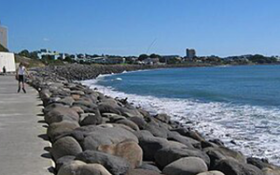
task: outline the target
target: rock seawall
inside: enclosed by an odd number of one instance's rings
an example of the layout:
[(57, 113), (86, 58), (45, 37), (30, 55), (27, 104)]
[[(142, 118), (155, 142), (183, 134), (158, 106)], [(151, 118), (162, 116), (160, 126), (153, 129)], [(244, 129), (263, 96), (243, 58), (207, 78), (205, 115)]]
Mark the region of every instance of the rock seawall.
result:
[(118, 67), (110, 66), (90, 67), (78, 65), (71, 65), (63, 67), (50, 67), (35, 70), (28, 82), (32, 86), (39, 91), (39, 94), (44, 106), (43, 110), (45, 121), (48, 125), (47, 135), (52, 144), (51, 152), (52, 157), (56, 164), (55, 170), (58, 175), (155, 175), (163, 174), (168, 175), (270, 175), (280, 175), (280, 170), (277, 166), (270, 164), (264, 159), (252, 158), (246, 158), (242, 153), (225, 147), (221, 141), (217, 140), (207, 140), (200, 135), (197, 131), (193, 131), (182, 127), (178, 122), (170, 120), (170, 116), (163, 114), (152, 115), (144, 109), (134, 107), (125, 99), (115, 99), (77, 83), (73, 83), (72, 80), (78, 80), (94, 78), (100, 74), (113, 73), (143, 69), (143, 67)]

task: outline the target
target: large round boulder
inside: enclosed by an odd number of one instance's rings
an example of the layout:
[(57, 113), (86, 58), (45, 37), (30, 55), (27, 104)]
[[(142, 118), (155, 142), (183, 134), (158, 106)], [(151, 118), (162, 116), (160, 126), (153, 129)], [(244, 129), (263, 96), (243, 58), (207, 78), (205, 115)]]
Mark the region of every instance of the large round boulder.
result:
[(195, 157), (185, 157), (187, 158), (182, 158), (166, 166), (163, 170), (163, 174), (172, 175), (195, 175), (202, 172), (206, 172), (208, 170), (207, 166), (203, 160), (199, 158)]
[(51, 154), (55, 160), (59, 159), (61, 157), (69, 155), (71, 156), (75, 156), (83, 151), (82, 150), (82, 149), (78, 142), (73, 138), (68, 136), (66, 137), (64, 137), (58, 140), (52, 145)]
[(83, 142), (83, 146), (84, 150), (97, 150), (97, 148), (101, 145), (110, 145), (119, 143), (129, 139), (133, 140), (138, 143), (138, 139), (134, 134), (127, 130), (123, 128), (119, 127), (110, 127), (108, 128), (100, 128), (97, 130), (90, 132), (85, 138)]
[(102, 165), (98, 164), (87, 164), (83, 162), (79, 161), (74, 161), (70, 163), (62, 166), (58, 172), (58, 174), (56, 175), (111, 175)]
[(164, 148), (156, 152), (155, 156), (155, 160), (158, 165), (163, 168), (164, 167), (169, 164), (184, 157), (196, 157), (200, 158), (208, 165), (210, 165), (210, 159), (207, 155), (207, 154), (203, 152), (198, 149), (186, 148)]
[(124, 158), (125, 159), (130, 163), (131, 168), (135, 168), (141, 165), (142, 164), (142, 160), (143, 154), (141, 147), (134, 141), (125, 141), (120, 143), (111, 145), (102, 145), (98, 147), (98, 150), (103, 152), (107, 153)]
[(225, 175), (225, 174), (219, 171), (208, 171), (206, 172), (205, 172), (197, 174), (198, 175)]
[(74, 110), (68, 107), (60, 106), (54, 108), (47, 113), (45, 115), (45, 121), (49, 124), (56, 122), (60, 122), (64, 120), (76, 121), (77, 123), (79, 120), (79, 114)]
[(50, 124), (50, 125), (47, 130), (47, 134), (51, 141), (53, 142), (55, 139), (57, 137), (63, 134), (68, 133), (79, 127), (79, 124), (77, 122), (69, 121), (61, 121), (63, 122), (58, 122)]
[(226, 159), (223, 159), (218, 162), (217, 163), (214, 168), (216, 170), (218, 170), (222, 172), (227, 175), (264, 175), (262, 171), (258, 168), (252, 165), (240, 162), (237, 161), (237, 160), (230, 158)]
[(120, 157), (97, 151), (86, 151), (81, 153), (76, 156), (76, 160), (80, 160), (87, 163), (97, 163), (102, 165), (111, 173), (115, 175), (120, 175), (124, 174), (128, 171), (130, 166), (128, 162), (124, 159)]

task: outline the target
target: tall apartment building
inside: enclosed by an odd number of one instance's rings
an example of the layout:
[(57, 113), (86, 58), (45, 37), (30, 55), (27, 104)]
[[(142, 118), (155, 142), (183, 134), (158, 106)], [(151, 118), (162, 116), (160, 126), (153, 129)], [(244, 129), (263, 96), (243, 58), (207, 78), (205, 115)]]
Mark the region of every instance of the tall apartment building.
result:
[(4, 46), (6, 48), (8, 48), (8, 41), (7, 32), (7, 28), (3, 26), (2, 27), (0, 23), (0, 44)]
[(196, 57), (196, 51), (193, 49), (186, 49), (186, 55), (187, 59), (194, 59), (192, 58)]

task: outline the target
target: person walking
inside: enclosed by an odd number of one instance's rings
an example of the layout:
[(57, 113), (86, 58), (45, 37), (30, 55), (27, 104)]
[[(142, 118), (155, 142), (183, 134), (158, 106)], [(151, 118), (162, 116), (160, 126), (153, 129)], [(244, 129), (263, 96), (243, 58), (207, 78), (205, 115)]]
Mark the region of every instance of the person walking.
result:
[(22, 85), (22, 89), (24, 93), (26, 93), (25, 86), (25, 77), (26, 75), (29, 76), (28, 72), (24, 65), (22, 64), (24, 63), (20, 63), (18, 68), (16, 72), (16, 78), (18, 81), (18, 93), (20, 92), (21, 88), (21, 83)]
[(6, 72), (6, 67), (4, 65), (2, 69), (3, 69), (3, 73), (5, 76)]

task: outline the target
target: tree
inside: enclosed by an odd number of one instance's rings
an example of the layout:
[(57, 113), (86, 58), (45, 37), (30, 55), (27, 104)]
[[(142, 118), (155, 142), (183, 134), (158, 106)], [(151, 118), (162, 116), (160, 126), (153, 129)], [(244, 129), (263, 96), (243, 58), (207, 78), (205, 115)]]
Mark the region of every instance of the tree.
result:
[(138, 58), (139, 61), (142, 61), (148, 58), (149, 56), (146, 54), (141, 54)]
[(161, 56), (157, 54), (154, 53), (150, 55), (150, 58), (161, 58)]
[(24, 50), (23, 50), (20, 52), (19, 53), (20, 56), (29, 57), (30, 55), (29, 51), (26, 49)]

